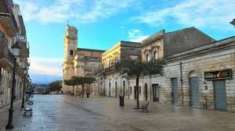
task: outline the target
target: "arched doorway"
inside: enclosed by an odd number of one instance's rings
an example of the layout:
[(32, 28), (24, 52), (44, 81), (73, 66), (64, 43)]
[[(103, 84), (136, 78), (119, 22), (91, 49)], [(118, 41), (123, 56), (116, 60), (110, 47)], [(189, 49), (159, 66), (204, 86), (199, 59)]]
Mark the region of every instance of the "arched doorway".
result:
[(115, 96), (117, 99), (118, 93), (117, 95), (118, 91), (117, 86), (117, 82), (115, 82)]
[(145, 83), (144, 88), (144, 97), (147, 102), (148, 99), (148, 87), (147, 83)]
[(189, 105), (192, 107), (198, 107), (200, 103), (200, 99), (199, 88), (199, 78), (195, 71), (191, 71), (188, 76), (189, 76)]
[(109, 98), (111, 95), (111, 82), (109, 82)]
[(123, 82), (123, 96), (127, 95), (126, 94), (126, 85), (124, 80)]

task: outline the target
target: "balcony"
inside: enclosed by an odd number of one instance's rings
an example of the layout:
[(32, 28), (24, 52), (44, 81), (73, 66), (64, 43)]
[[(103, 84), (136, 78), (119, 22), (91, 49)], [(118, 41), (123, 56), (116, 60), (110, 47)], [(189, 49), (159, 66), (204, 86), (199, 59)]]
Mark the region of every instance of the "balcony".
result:
[(0, 12), (8, 13), (12, 12), (13, 2), (12, 0), (0, 0)]
[(3, 67), (12, 67), (12, 58), (10, 57), (10, 53), (8, 47), (8, 42), (3, 33), (1, 31), (0, 34), (0, 66)]
[(107, 73), (114, 73), (112, 72), (116, 71), (116, 66), (115, 65), (111, 65), (111, 66), (104, 68), (104, 72)]
[(6, 34), (12, 37), (16, 34), (17, 30), (17, 26), (15, 18), (12, 13), (10, 13), (0, 12), (0, 24), (4, 30), (4, 32), (8, 33)]
[(17, 41), (21, 49), (20, 52), (20, 57), (26, 58), (29, 57), (29, 45), (27, 41), (25, 36), (21, 35), (17, 35), (15, 38), (15, 41)]
[(11, 55), (9, 50), (7, 49), (9, 48), (5, 48), (0, 50), (3, 50), (1, 51), (0, 52), (0, 67), (7, 68), (12, 68), (13, 66), (13, 59)]

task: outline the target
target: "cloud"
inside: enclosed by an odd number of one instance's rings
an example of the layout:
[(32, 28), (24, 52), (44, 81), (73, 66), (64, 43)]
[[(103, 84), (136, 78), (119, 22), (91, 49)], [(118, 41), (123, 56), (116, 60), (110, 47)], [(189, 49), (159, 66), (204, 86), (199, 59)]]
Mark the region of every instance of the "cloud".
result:
[(121, 0), (117, 1), (109, 0), (59, 0), (53, 0), (47, 3), (42, 3), (42, 1), (38, 0), (16, 0), (16, 2), (20, 4), (22, 12), (23, 15), (26, 21), (35, 21), (43, 23), (53, 23), (66, 22), (66, 21), (71, 19), (86, 23), (95, 22), (102, 19), (112, 16), (120, 12), (124, 9), (130, 6), (134, 3), (135, 0)]
[(133, 18), (131, 19), (139, 23), (143, 23), (148, 24), (154, 26), (161, 26), (164, 24), (175, 22), (182, 25), (186, 26), (190, 26), (205, 27), (209, 26), (213, 28), (229, 27), (230, 28), (229, 22), (235, 17), (235, 13), (234, 9), (235, 5), (235, 1), (227, 0), (207, 0), (206, 2), (203, 0), (184, 0), (184, 1), (175, 5), (174, 6), (161, 9), (157, 9), (145, 12), (139, 16)]
[(62, 76), (62, 61), (63, 61), (62, 59), (54, 58), (31, 58), (30, 61), (30, 70), (29, 68), (30, 74), (44, 75), (55, 76), (55, 77)]
[(128, 39), (131, 41), (138, 42), (140, 42), (149, 36), (147, 35), (145, 35), (141, 30), (137, 29), (132, 29), (128, 31)]

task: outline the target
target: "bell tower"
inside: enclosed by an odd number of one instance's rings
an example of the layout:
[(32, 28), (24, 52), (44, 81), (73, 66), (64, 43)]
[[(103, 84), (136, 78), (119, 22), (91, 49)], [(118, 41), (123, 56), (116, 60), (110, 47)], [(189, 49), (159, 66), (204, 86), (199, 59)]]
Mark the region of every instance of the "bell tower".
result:
[(74, 74), (74, 62), (73, 62), (77, 52), (77, 32), (78, 32), (76, 28), (72, 26), (68, 25), (67, 24), (67, 28), (65, 33), (64, 44), (64, 54), (63, 71), (63, 79), (66, 80), (71, 78)]

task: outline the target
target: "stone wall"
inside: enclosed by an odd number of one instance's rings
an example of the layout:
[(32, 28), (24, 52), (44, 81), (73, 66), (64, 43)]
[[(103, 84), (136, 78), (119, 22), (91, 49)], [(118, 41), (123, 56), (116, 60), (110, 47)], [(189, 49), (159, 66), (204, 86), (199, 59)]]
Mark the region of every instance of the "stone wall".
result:
[[(187, 105), (189, 104), (189, 79), (191, 74), (196, 75), (199, 79), (199, 87), (200, 103), (203, 101), (202, 92), (206, 85), (207, 86), (209, 91), (208, 102), (209, 108), (214, 109), (214, 92), (213, 83), (212, 81), (208, 81), (204, 79), (204, 72), (228, 69), (232, 69), (233, 73), (233, 79), (231, 80), (226, 80), (225, 84), (227, 100), (227, 106), (228, 110), (233, 111), (235, 111), (235, 82), (234, 78), (235, 70), (235, 49), (232, 49), (228, 50), (224, 50), (208, 54), (201, 56), (196, 56), (191, 58), (173, 62), (167, 64), (164, 68), (164, 76), (152, 76), (152, 81), (148, 80), (151, 78), (144, 76), (141, 81), (140, 79), (140, 84), (143, 90), (143, 86), (145, 82), (149, 85), (154, 84), (159, 84), (160, 88), (160, 102), (165, 103), (170, 103), (171, 101), (171, 78), (177, 78), (178, 82), (178, 97), (177, 104), (182, 104), (182, 92), (181, 87), (183, 87), (184, 100), (184, 104)], [(180, 63), (182, 63), (182, 77), (183, 81), (181, 83), (180, 78)], [(141, 99), (143, 99), (143, 94), (141, 94)], [(133, 84), (129, 86), (133, 86), (134, 83), (134, 82), (130, 82), (133, 83)]]

